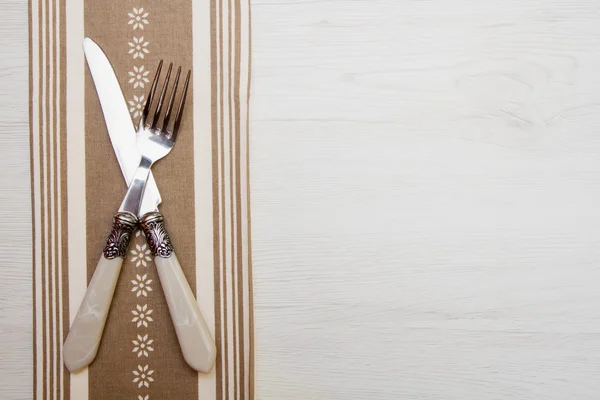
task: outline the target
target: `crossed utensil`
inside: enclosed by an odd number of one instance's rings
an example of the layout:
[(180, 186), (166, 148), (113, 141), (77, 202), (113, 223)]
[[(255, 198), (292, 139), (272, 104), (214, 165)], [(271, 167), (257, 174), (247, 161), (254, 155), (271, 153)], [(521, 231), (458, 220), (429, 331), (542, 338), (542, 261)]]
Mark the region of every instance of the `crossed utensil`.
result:
[(211, 334), (201, 313), (196, 300), (183, 272), (164, 224), (164, 218), (157, 208), (162, 200), (151, 171), (152, 165), (171, 151), (179, 132), (190, 76), (188, 71), (172, 126), (170, 124), (182, 67), (178, 68), (170, 96), (163, 115), (163, 110), (172, 70), (171, 62), (153, 113), (153, 105), (163, 63), (161, 59), (156, 71), (136, 132), (129, 113), (126, 102), (113, 69), (101, 48), (90, 37), (83, 41), (84, 52), (100, 101), (110, 139), (128, 187), (127, 192), (118, 211), (114, 216), (113, 228), (109, 235), (101, 257), (64, 343), (63, 354), (65, 364), (72, 373), (87, 367), (96, 357), (117, 282), (131, 237), (138, 223), (143, 230), (155, 263), (184, 359), (195, 371), (210, 373), (216, 357), (216, 348)]

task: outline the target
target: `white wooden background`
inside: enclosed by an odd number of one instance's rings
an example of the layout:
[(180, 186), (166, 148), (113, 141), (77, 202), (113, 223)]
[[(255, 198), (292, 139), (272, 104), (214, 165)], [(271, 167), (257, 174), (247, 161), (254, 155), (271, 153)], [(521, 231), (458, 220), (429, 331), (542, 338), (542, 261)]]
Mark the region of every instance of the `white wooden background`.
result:
[(0, 0), (0, 274), (0, 400), (23, 400), (32, 398), (32, 378), (33, 366), (32, 343), (32, 238), (31, 221), (29, 145), (28, 40), (28, 2), (21, 0)]
[[(252, 0), (253, 48), (251, 118), (251, 162), (256, 348), (257, 400), (427, 399), (452, 400), (512, 399), (593, 400), (600, 399), (600, 43), (600, 1), (591, 0)], [(22, 0), (0, 0), (0, 52), (0, 235), (0, 399), (31, 398), (31, 296), (27, 108), (27, 9)]]

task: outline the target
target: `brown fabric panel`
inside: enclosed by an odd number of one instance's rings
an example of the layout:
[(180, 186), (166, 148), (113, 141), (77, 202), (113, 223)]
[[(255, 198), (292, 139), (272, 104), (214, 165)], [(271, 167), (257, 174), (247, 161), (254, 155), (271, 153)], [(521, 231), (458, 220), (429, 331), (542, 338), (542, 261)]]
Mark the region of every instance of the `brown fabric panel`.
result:
[[(197, 373), (188, 366), (183, 359), (153, 262), (137, 266), (131, 260), (132, 256), (130, 252), (121, 273), (97, 358), (89, 369), (89, 387), (90, 399), (108, 399), (135, 398), (149, 394), (151, 398), (197, 399)], [(178, 0), (163, 2), (156, 0), (146, 2), (86, 0), (84, 8), (85, 18), (85, 34), (95, 40), (107, 54), (114, 68), (127, 100), (132, 100), (134, 95), (147, 97), (148, 83), (145, 88), (135, 88), (130, 84), (128, 72), (135, 66), (144, 66), (151, 81), (160, 57), (181, 66), (184, 71), (192, 68), (192, 0)], [(87, 217), (88, 279), (93, 274), (106, 237), (111, 226), (111, 219), (126, 191), (126, 187), (107, 134), (98, 99), (90, 75), (86, 72), (85, 92), (86, 110), (86, 205)], [(190, 286), (195, 290), (195, 236), (192, 115), (194, 94), (190, 92), (186, 102), (186, 109), (177, 143), (169, 156), (155, 165), (153, 172), (164, 200), (161, 211), (165, 216), (166, 224)], [(135, 31), (129, 23), (128, 13), (141, 5), (148, 14), (149, 25)], [(134, 354), (132, 341), (147, 334), (152, 341), (153, 351), (146, 357)], [(143, 37), (148, 43), (149, 53), (135, 59), (128, 52), (132, 37)], [(145, 305), (153, 311), (147, 327), (138, 327), (132, 321), (132, 310)], [(148, 389), (133, 382), (133, 371), (146, 366), (153, 371)], [(137, 275), (151, 279), (152, 291), (138, 297), (132, 288)], [(131, 240), (130, 251), (146, 243), (142, 235)]]

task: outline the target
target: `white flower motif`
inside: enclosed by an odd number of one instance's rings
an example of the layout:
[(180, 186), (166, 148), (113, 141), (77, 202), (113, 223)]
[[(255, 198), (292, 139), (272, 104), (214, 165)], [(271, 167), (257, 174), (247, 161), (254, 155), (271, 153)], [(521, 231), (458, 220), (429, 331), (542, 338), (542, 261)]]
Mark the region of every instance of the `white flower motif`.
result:
[(149, 50), (147, 48), (149, 42), (145, 41), (143, 36), (141, 37), (133, 37), (133, 41), (128, 43), (130, 47), (128, 54), (133, 54), (133, 58), (135, 59), (139, 57), (143, 59), (145, 54), (149, 54)]
[[(130, 251), (133, 255), (131, 261), (136, 263), (135, 264), (137, 268), (141, 265), (146, 268), (148, 262), (152, 261), (150, 249), (149, 251), (147, 244), (140, 245), (136, 244), (135, 249)], [(135, 235), (138, 236), (138, 234)]]
[(140, 395), (138, 395), (138, 399), (136, 400), (149, 400), (149, 395), (144, 396)]
[(148, 358), (150, 352), (154, 351), (153, 347), (151, 347), (153, 340), (149, 338), (147, 333), (145, 336), (137, 335), (137, 340), (132, 341), (135, 347), (132, 352), (136, 353), (137, 351), (137, 356), (140, 357), (143, 355)]
[(142, 233), (143, 232), (139, 229), (137, 229), (135, 235), (135, 237), (139, 237)]
[(141, 388), (143, 386), (147, 388), (149, 387), (149, 383), (155, 381), (151, 376), (154, 372), (154, 370), (150, 370), (148, 364), (143, 367), (140, 365), (138, 365), (137, 370), (132, 371), (135, 377), (134, 376), (133, 382), (138, 384), (138, 388)]
[(138, 328), (143, 325), (144, 327), (148, 327), (148, 322), (153, 322), (153, 318), (149, 315), (154, 311), (148, 308), (147, 304), (143, 305), (145, 306), (136, 305), (136, 310), (132, 310), (132, 314), (135, 315), (131, 322), (134, 322)]
[(142, 275), (136, 274), (136, 279), (130, 281), (134, 285), (131, 291), (136, 293), (136, 297), (142, 296), (147, 297), (148, 292), (152, 292), (151, 284), (153, 280), (147, 278), (147, 274)]
[(147, 76), (149, 75), (149, 71), (145, 70), (144, 66), (137, 67), (133, 65), (133, 71), (128, 72), (130, 76), (129, 83), (133, 83), (135, 88), (139, 87), (144, 88), (146, 83), (150, 82)]
[(146, 12), (145, 13), (143, 8), (133, 8), (133, 12), (127, 13), (130, 18), (128, 24), (133, 26), (134, 31), (136, 28), (144, 29), (144, 25), (150, 24), (148, 23), (150, 22), (146, 19), (150, 13)]
[(128, 102), (130, 106), (129, 110), (133, 115), (134, 119), (141, 115), (143, 108), (145, 104), (145, 100), (144, 95), (138, 96), (134, 95), (133, 100), (129, 100)]

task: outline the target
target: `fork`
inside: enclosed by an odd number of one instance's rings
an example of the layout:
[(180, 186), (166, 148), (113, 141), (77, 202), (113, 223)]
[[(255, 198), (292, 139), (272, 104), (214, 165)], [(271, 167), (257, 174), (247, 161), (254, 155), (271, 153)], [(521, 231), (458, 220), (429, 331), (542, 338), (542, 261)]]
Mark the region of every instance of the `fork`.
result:
[(150, 93), (139, 122), (137, 133), (137, 148), (141, 156), (141, 160), (119, 209), (118, 213), (129, 213), (137, 216), (140, 210), (144, 189), (149, 176), (151, 167), (154, 163), (167, 155), (173, 147), (178, 133), (179, 125), (181, 121), (181, 112), (183, 108), (189, 82), (190, 71), (188, 71), (185, 84), (184, 92), (181, 98), (173, 130), (169, 132), (168, 125), (178, 84), (181, 68), (179, 67), (163, 123), (162, 128), (157, 128), (172, 68), (172, 64), (170, 64), (151, 126), (147, 124), (148, 116), (155, 92), (163, 61), (160, 61)]
[(121, 267), (132, 234), (139, 221), (151, 250), (155, 257), (155, 263), (184, 357), (190, 366), (201, 372), (209, 372), (216, 357), (215, 345), (179, 263), (176, 257), (161, 214), (157, 212), (150, 212), (138, 218), (144, 191), (152, 165), (170, 152), (174, 145), (179, 130), (191, 72), (188, 71), (172, 130), (168, 130), (182, 67), (177, 70), (175, 81), (161, 127), (159, 122), (172, 69), (171, 62), (151, 123), (149, 115), (163, 64), (161, 59), (137, 128), (136, 145), (141, 156), (141, 160), (119, 209), (114, 218), (113, 228), (109, 236), (103, 253), (64, 344), (63, 353), (65, 364), (71, 372), (75, 372), (90, 364), (96, 356)]

